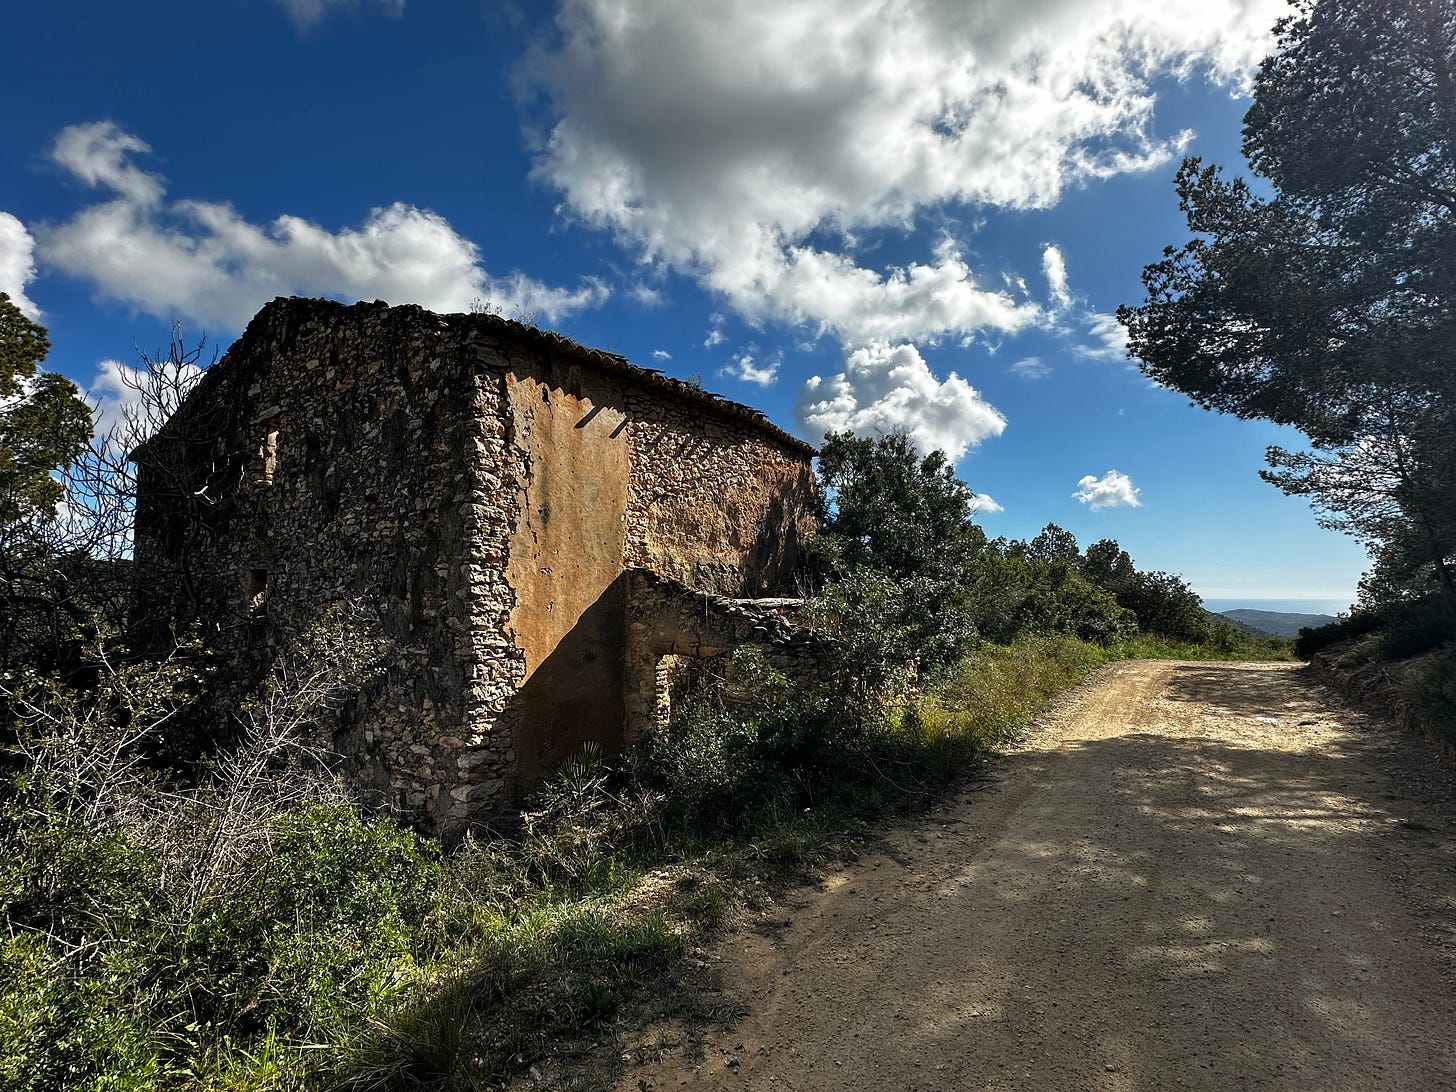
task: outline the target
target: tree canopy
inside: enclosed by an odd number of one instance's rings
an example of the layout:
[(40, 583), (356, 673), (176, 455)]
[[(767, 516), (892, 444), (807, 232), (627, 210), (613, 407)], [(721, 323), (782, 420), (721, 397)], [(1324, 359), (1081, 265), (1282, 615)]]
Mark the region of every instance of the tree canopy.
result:
[(967, 607), (967, 569), (986, 542), (985, 535), (971, 519), (973, 492), (958, 478), (944, 451), (921, 456), (905, 431), (893, 431), (884, 435), (862, 438), (847, 432), (827, 434), (819, 456), (819, 477), (824, 489), (824, 506), (813, 548), (818, 569), (832, 582), (827, 597), (844, 599), (836, 609), (840, 615), (873, 613), (877, 630), (901, 633), (904, 645), (929, 666), (952, 662), (974, 630)]
[(819, 458), (819, 476), (825, 491), (825, 509), (821, 516), (821, 545), (834, 547), (837, 563), (851, 568), (865, 565), (899, 578), (939, 575), (960, 564), (965, 554), (985, 543), (985, 536), (971, 520), (973, 492), (956, 475), (943, 450), (921, 456), (905, 431), (893, 431), (882, 436), (862, 437), (846, 432), (826, 435)]
[(1181, 578), (1165, 573), (1139, 571), (1127, 553), (1109, 539), (1094, 544), (1083, 554), (1072, 532), (1050, 523), (1028, 541), (989, 540), (972, 518), (971, 489), (957, 478), (943, 451), (921, 456), (904, 432), (868, 437), (836, 432), (826, 437), (819, 462), (826, 497), (821, 529), (812, 546), (824, 582), (823, 601), (841, 639), (861, 649), (861, 668), (917, 657), (924, 667), (949, 665), (974, 641), (1010, 642), (1024, 636), (1067, 635), (1108, 646), (1144, 634), (1199, 644), (1220, 635), (1198, 596)]
[(49, 522), (64, 491), (51, 472), (70, 463), (85, 447), (92, 434), (92, 414), (73, 383), (56, 373), (42, 373), (38, 370), (50, 347), (45, 329), (24, 316), (5, 293), (0, 293), (0, 524), (7, 536), (17, 523), (37, 519)]
[(1289, 493), (1307, 495), (1325, 512), (1325, 523), (1353, 532), (1373, 547), (1384, 568), (1409, 580), (1437, 579), (1451, 595), (1456, 543), (1456, 374), (1450, 355), (1456, 343), (1456, 0), (1299, 0), (1294, 15), (1277, 24), (1277, 50), (1262, 63), (1244, 124), (1242, 149), (1256, 180), (1232, 179), (1196, 158), (1184, 160), (1175, 183), (1193, 239), (1144, 269), (1145, 301), (1118, 309), (1133, 354), (1149, 376), (1209, 409), (1296, 426), (1309, 437), (1310, 451), (1270, 450), (1266, 478)]
[(0, 675), (18, 665), (53, 665), (60, 647), (74, 635), (76, 618), (67, 610), (69, 593), (56, 587), (68, 583), (69, 575), (62, 570), (53, 532), (66, 487), (55, 477), (85, 451), (92, 434), (92, 413), (72, 382), (57, 374), (39, 371), (49, 347), (45, 329), (25, 316), (4, 293), (0, 293)]

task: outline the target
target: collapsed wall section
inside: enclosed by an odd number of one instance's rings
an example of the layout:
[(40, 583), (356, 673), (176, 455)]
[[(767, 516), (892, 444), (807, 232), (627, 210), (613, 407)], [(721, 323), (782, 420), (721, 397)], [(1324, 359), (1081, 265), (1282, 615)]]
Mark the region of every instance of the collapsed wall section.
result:
[(629, 601), (625, 668), (626, 734), (629, 739), (663, 728), (671, 715), (672, 670), (688, 668), (692, 663), (729, 657), (735, 649), (756, 647), (769, 665), (809, 691), (833, 680), (838, 662), (834, 643), (800, 623), (803, 600), (790, 598), (733, 599), (705, 592), (649, 570), (633, 569), (625, 573)]

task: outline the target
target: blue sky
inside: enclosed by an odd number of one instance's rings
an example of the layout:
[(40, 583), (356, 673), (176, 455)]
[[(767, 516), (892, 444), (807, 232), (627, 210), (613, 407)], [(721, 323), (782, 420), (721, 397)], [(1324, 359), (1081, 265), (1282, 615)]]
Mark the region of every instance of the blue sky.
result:
[(1111, 312), (1140, 298), (1140, 268), (1186, 236), (1170, 180), (1183, 153), (1237, 166), (1243, 87), (1266, 48), (1282, 0), (792, 0), (694, 6), (677, 0), (562, 0), (558, 5), (397, 0), (139, 0), (123, 6), (57, 0), (12, 11), (0, 95), (9, 106), (0, 169), (0, 289), (24, 299), (51, 331), (50, 365), (107, 398), (118, 366), (165, 342), (172, 319), (223, 348), (268, 298), (296, 293), (419, 303), (444, 311), (489, 305), (762, 408), (780, 425), (813, 441), (827, 428), (907, 428), (923, 445), (945, 447), (987, 507), (977, 516), (991, 536), (1028, 537), (1049, 521), (1069, 528), (1083, 545), (1112, 536), (1145, 567), (1177, 572), (1210, 599), (1351, 599), (1366, 556), (1353, 540), (1318, 528), (1312, 511), (1257, 479), (1265, 446), (1298, 439), (1272, 426), (1217, 417), (1149, 384), (1123, 356)]

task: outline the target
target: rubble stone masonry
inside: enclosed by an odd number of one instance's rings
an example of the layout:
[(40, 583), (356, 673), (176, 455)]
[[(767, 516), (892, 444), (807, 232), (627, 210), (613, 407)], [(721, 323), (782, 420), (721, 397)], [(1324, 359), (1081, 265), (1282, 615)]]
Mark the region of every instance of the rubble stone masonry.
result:
[[(139, 627), (153, 642), (194, 625), (217, 657), (216, 724), (263, 678), (283, 644), (336, 602), (364, 603), (391, 645), (382, 674), (329, 726), (347, 774), (361, 790), (426, 827), (449, 832), (506, 803), (588, 740), (617, 748), (629, 723), (628, 691), (660, 650), (628, 647), (644, 611), (659, 612), (664, 587), (734, 599), (790, 594), (814, 508), (813, 451), (748, 408), (545, 332), (487, 315), (435, 315), (420, 308), (293, 299), (267, 305), (160, 432), (140, 449), (136, 553)], [(668, 580), (634, 605), (630, 570), (647, 570)]]

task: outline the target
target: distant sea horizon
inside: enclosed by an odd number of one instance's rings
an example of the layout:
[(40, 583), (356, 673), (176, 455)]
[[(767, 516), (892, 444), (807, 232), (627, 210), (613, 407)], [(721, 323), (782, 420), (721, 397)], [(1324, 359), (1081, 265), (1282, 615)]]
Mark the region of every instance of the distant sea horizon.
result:
[(1240, 609), (1260, 610), (1280, 613), (1337, 615), (1349, 611), (1351, 606), (1350, 602), (1336, 599), (1270, 599), (1248, 598), (1204, 598), (1203, 603), (1205, 609), (1217, 613)]

